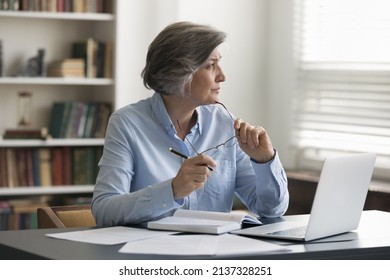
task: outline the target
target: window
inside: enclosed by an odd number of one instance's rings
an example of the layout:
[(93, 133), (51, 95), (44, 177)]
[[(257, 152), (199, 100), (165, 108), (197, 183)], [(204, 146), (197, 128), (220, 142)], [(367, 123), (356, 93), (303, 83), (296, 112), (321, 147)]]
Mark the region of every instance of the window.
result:
[(390, 164), (390, 1), (386, 0), (296, 0), (295, 28), (297, 83), (294, 107), (293, 132), (294, 145), (299, 149), (299, 165), (303, 168), (322, 162), (323, 158), (335, 154), (362, 152), (374, 152), (378, 153), (376, 175), (383, 176), (389, 175)]

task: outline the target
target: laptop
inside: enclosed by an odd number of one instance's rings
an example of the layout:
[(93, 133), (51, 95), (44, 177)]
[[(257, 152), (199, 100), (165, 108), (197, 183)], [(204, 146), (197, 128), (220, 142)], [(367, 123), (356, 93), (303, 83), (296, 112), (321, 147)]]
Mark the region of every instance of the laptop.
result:
[[(370, 153), (363, 153), (337, 157), (327, 158), (324, 162), (321, 173), (311, 210), (308, 220), (298, 223), (291, 221), (282, 221), (271, 224), (241, 229), (231, 232), (235, 234), (250, 236), (271, 238), (300, 241), (309, 241), (332, 236), (353, 230), (358, 227), (366, 198), (374, 167), (376, 158), (376, 154)], [(296, 215), (301, 218), (306, 216)]]

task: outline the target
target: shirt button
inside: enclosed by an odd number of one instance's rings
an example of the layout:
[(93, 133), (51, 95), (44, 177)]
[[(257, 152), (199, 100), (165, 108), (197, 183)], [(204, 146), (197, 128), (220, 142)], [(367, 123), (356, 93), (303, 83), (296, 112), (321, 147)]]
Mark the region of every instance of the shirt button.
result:
[(164, 208), (166, 208), (166, 203), (164, 201), (162, 204), (163, 209)]

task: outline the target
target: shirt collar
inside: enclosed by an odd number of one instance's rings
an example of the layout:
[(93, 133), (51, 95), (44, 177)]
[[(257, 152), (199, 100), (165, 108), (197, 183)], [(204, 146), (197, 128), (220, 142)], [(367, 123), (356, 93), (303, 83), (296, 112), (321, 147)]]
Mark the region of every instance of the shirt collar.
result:
[[(161, 94), (157, 92), (155, 92), (151, 98), (150, 101), (152, 110), (161, 125), (168, 134), (174, 135), (176, 132), (175, 128), (168, 114), (164, 103)], [(202, 121), (203, 119), (201, 107), (197, 107), (199, 108), (196, 108), (197, 116), (197, 121), (195, 125), (191, 130), (193, 132), (197, 130), (198, 130), (201, 135), (202, 133)]]
[(197, 114), (197, 121), (193, 129), (196, 130), (198, 130), (200, 135), (202, 135), (202, 129), (203, 129), (202, 125), (204, 117), (202, 113), (202, 112), (201, 108), (203, 107), (199, 107), (195, 109)]

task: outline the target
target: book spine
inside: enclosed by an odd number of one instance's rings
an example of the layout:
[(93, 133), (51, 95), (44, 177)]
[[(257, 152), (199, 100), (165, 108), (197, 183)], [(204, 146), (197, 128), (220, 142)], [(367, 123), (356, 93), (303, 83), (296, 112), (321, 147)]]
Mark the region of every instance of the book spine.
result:
[(0, 38), (0, 77), (4, 76), (3, 75), (3, 58), (2, 41)]
[(72, 183), (72, 179), (73, 175), (72, 170), (72, 148), (70, 147), (62, 147), (61, 152), (62, 150), (62, 157), (63, 163), (62, 161), (63, 169), (63, 184), (66, 185), (71, 185)]
[(15, 153), (16, 152), (12, 149), (7, 149), (6, 152), (7, 170), (8, 183), (8, 187), (12, 188), (16, 186), (17, 186), (16, 166)]
[(55, 147), (51, 149), (52, 155), (52, 181), (54, 186), (62, 185), (63, 183), (63, 168), (62, 149), (59, 147)]
[(40, 178), (41, 186), (45, 187), (46, 186), (51, 186), (52, 184), (51, 160), (51, 156), (50, 149), (48, 148), (40, 148), (38, 153), (39, 155), (39, 160)]
[(33, 163), (34, 165), (33, 158), (33, 150), (31, 149), (25, 149), (26, 157), (26, 167), (27, 171), (26, 178), (27, 176), (26, 183), (27, 181), (27, 186), (34, 186), (35, 182), (34, 181), (34, 168)]
[(8, 186), (8, 175), (7, 166), (6, 149), (4, 148), (0, 148), (0, 187), (4, 187)]

